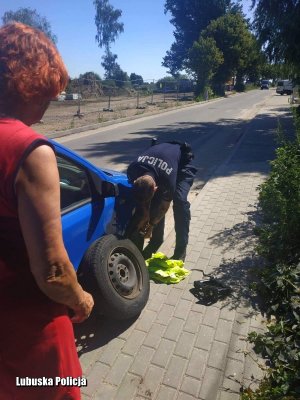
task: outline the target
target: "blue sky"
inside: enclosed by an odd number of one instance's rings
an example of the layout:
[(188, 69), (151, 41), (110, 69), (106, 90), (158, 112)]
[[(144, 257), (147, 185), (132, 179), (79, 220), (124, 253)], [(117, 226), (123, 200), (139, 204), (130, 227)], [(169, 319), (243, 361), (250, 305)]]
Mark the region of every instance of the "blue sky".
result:
[[(133, 72), (139, 74), (146, 80), (157, 80), (167, 75), (167, 70), (161, 66), (162, 60), (174, 41), (173, 32), (173, 26), (169, 23), (170, 15), (164, 15), (164, 6), (165, 0), (111, 0), (110, 2), (114, 7), (122, 10), (122, 16), (120, 20), (124, 23), (124, 31), (112, 46), (111, 51), (118, 55), (118, 62), (123, 70), (129, 74)], [(29, 7), (36, 10), (42, 16), (46, 17), (51, 25), (53, 33), (57, 35), (58, 39), (57, 45), (66, 65), (70, 75), (73, 79), (83, 72), (93, 71), (103, 76), (103, 69), (101, 65), (101, 57), (104, 51), (98, 47), (95, 40), (96, 28), (94, 21), (95, 13), (95, 8), (92, 0), (12, 0), (0, 3), (0, 19), (6, 11), (15, 11), (21, 7)], [(243, 4), (245, 13), (249, 8), (250, 0), (245, 0)]]

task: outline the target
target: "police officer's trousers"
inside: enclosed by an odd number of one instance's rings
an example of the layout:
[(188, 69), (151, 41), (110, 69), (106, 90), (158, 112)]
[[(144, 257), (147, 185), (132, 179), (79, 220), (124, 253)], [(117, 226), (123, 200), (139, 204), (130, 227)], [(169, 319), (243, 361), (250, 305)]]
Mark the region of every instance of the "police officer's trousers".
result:
[[(195, 176), (196, 168), (190, 165), (187, 165), (179, 171), (177, 179), (176, 188), (173, 198), (173, 210), (176, 236), (175, 253), (181, 252), (185, 250), (188, 243), (190, 221), (191, 217), (190, 208), (190, 204), (187, 198)], [(165, 217), (154, 227), (152, 236), (143, 253), (145, 258), (151, 257), (151, 254), (156, 252), (159, 247), (163, 243), (164, 235)], [(155, 207), (155, 203), (159, 201), (159, 198), (154, 198), (151, 207)]]

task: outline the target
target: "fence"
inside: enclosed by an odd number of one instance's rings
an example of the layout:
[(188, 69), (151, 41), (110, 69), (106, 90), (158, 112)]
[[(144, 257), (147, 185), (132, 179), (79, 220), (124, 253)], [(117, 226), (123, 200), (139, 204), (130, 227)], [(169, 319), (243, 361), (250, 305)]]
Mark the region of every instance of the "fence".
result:
[(194, 102), (194, 96), (191, 85), (176, 85), (167, 81), (165, 83), (160, 81), (158, 88), (154, 83), (150, 84), (137, 85), (118, 88), (117, 86), (99, 84), (99, 82), (88, 80), (85, 83), (84, 80), (76, 80), (69, 86), (67, 94), (61, 94), (56, 101), (52, 101), (40, 124), (36, 125), (35, 129), (42, 133), (46, 134), (56, 131), (62, 131), (74, 128), (92, 125), (118, 119), (131, 117), (136, 115), (145, 114), (145, 115), (173, 107)]

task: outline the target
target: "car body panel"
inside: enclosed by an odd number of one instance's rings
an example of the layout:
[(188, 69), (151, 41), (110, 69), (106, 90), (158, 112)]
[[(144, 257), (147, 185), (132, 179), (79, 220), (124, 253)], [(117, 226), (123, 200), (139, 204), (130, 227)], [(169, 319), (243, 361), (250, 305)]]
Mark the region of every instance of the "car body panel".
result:
[(84, 205), (62, 216), (62, 226), (64, 243), (71, 261), (74, 266), (75, 270), (77, 270), (86, 251), (95, 240), (109, 233), (109, 228), (114, 212), (115, 201), (112, 197), (111, 199), (105, 199), (105, 203), (103, 207), (99, 203), (93, 204), (92, 202)]
[(276, 93), (283, 95), (284, 94), (288, 94), (288, 95), (292, 94), (293, 90), (293, 85), (292, 81), (288, 80), (280, 80), (277, 82)]
[(65, 155), (73, 160), (77, 163), (96, 173), (103, 179), (111, 182), (120, 183), (128, 187), (132, 187), (128, 182), (126, 175), (123, 173), (105, 168), (101, 169), (97, 167), (86, 159), (82, 157), (78, 154), (53, 140), (48, 140), (53, 144), (55, 149), (57, 153)]
[(104, 235), (113, 233), (120, 236), (124, 235), (125, 230), (133, 213), (135, 205), (132, 196), (132, 187), (125, 174), (110, 170), (103, 170), (95, 166), (88, 161), (72, 151), (52, 140), (56, 153), (60, 175), (61, 193), (61, 201), (65, 192), (68, 197), (68, 192), (72, 196), (81, 190), (81, 182), (75, 182), (80, 186), (76, 187), (74, 183), (69, 181), (73, 175), (76, 179), (80, 178), (86, 186), (83, 197), (65, 204), (62, 209), (62, 226), (64, 243), (70, 259), (77, 271), (85, 253), (92, 243)]

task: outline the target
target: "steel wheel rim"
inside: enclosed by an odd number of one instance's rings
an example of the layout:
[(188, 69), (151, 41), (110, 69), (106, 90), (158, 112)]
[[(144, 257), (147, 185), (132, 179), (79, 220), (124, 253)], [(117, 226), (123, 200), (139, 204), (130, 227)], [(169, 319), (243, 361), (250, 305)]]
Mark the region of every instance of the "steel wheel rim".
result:
[(135, 256), (131, 252), (124, 248), (116, 248), (110, 254), (107, 266), (109, 279), (115, 291), (121, 296), (128, 299), (133, 299), (137, 297), (140, 293), (142, 289), (142, 277), (141, 268)]

